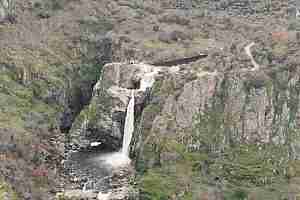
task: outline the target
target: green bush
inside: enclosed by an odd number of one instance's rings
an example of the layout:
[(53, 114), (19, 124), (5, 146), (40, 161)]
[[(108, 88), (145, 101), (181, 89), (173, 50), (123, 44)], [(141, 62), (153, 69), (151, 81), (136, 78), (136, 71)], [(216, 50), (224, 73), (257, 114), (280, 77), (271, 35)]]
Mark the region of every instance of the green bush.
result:
[(146, 200), (168, 200), (171, 195), (175, 192), (176, 188), (176, 181), (174, 177), (169, 176), (154, 169), (152, 169), (147, 172), (143, 177), (141, 181), (142, 190), (141, 193), (141, 199)]
[(245, 189), (239, 188), (238, 188), (231, 190), (223, 192), (225, 193), (224, 198), (226, 200), (247, 200), (248, 194), (248, 193)]
[(80, 68), (79, 73), (80, 79), (88, 82), (91, 81), (96, 81), (100, 78), (100, 74), (102, 69), (102, 66), (97, 65), (93, 64), (83, 64)]

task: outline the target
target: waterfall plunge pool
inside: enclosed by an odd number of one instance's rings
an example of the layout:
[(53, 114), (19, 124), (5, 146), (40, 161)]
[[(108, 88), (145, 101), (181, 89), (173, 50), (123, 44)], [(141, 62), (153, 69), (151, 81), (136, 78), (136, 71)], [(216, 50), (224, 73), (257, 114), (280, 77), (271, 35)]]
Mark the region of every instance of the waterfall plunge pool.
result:
[[(134, 130), (134, 120), (135, 94), (134, 96), (135, 91), (146, 91), (147, 88), (151, 88), (155, 80), (155, 77), (161, 69), (157, 68), (157, 69), (144, 65), (143, 66), (143, 72), (140, 74), (141, 78), (140, 83), (135, 85), (138, 88), (131, 89), (131, 97), (127, 107), (125, 123), (122, 149), (118, 152), (101, 152), (97, 151), (75, 152), (71, 153), (70, 161), (72, 166), (75, 170), (75, 174), (79, 175), (80, 177), (84, 177), (82, 191), (95, 190), (99, 191), (100, 198), (104, 198), (102, 191), (110, 191), (111, 187), (111, 178), (116, 171), (120, 175), (119, 179), (127, 175), (126, 171), (128, 171), (131, 166), (131, 161), (129, 155), (130, 144)], [(93, 142), (90, 147), (96, 147), (102, 144), (99, 142)]]
[(70, 163), (76, 175), (80, 180), (80, 184), (83, 191), (90, 191), (88, 190), (97, 191), (108, 191), (111, 187), (111, 178), (117, 175), (116, 173), (123, 171), (131, 167), (131, 162), (130, 158), (120, 151), (121, 152), (75, 152), (71, 154), (70, 159)]

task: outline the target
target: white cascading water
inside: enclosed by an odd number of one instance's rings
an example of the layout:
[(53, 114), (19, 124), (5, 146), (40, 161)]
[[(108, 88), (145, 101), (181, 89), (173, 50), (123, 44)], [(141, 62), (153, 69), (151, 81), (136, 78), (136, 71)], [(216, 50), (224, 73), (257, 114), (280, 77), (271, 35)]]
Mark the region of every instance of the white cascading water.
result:
[(129, 156), (129, 152), (131, 139), (134, 131), (134, 109), (135, 101), (134, 94), (134, 90), (132, 90), (131, 94), (131, 98), (127, 107), (127, 112), (125, 122), (124, 132), (122, 149), (122, 153), (127, 156)]
[[(154, 69), (150, 66), (146, 65), (141, 65), (142, 68), (143, 66), (143, 71), (140, 75), (141, 78), (140, 87), (138, 90), (131, 90), (131, 98), (129, 102), (127, 107), (126, 114), (123, 140), (122, 149), (118, 152), (103, 154), (98, 159), (105, 162), (105, 164), (114, 168), (125, 167), (123, 166), (129, 165), (131, 161), (129, 157), (130, 143), (133, 135), (134, 129), (134, 113), (135, 99), (134, 92), (137, 91), (146, 91), (146, 89), (152, 87), (152, 86), (155, 81), (155, 77), (160, 70), (161, 69)], [(119, 82), (119, 65), (116, 69), (117, 76), (116, 78), (117, 85)]]
[(129, 154), (130, 144), (134, 130), (134, 109), (135, 101), (134, 94), (134, 90), (131, 90), (131, 98), (127, 107), (125, 122), (124, 131), (123, 141), (122, 148), (120, 152), (110, 153), (101, 156), (101, 160), (104, 160), (106, 164), (107, 164), (112, 167), (119, 168), (117, 167), (122, 167), (130, 164), (131, 160), (130, 161)]

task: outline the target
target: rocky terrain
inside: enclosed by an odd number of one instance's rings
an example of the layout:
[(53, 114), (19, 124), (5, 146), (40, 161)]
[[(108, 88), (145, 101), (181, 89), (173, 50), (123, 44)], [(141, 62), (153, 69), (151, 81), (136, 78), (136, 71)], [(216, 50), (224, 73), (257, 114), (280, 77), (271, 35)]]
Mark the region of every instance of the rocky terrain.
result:
[[(158, 0), (147, 1), (137, 0), (130, 1), (124, 0), (0, 0), (0, 199), (20, 199), (33, 200), (70, 199), (199, 200), (269, 200), (295, 200), (300, 198), (300, 110), (299, 106), (300, 84), (300, 19), (296, 12), (300, 9), (299, 1), (293, 0), (192, 0), (188, 1)], [(133, 90), (135, 99), (134, 110), (134, 130), (130, 148), (131, 163), (116, 153), (122, 148), (128, 104)], [(154, 80), (151, 86), (143, 88), (144, 81)]]

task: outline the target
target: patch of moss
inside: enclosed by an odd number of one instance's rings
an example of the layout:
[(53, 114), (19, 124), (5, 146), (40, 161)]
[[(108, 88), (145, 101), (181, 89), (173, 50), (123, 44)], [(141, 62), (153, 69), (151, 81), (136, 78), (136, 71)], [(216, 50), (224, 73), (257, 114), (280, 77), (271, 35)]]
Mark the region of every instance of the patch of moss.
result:
[(173, 93), (175, 89), (174, 81), (171, 79), (165, 79), (162, 84), (160, 88), (160, 90), (159, 94), (161, 95), (168, 96), (168, 95)]
[(163, 83), (163, 80), (160, 79), (155, 81), (151, 91), (153, 95), (154, 96), (158, 96), (158, 92), (159, 92), (161, 87)]
[(87, 17), (79, 21), (81, 28), (85, 31), (87, 31), (95, 33), (104, 33), (113, 29), (114, 26), (112, 22), (105, 18)]
[[(177, 160), (164, 161), (162, 165), (156, 165), (156, 167), (147, 170), (142, 176), (140, 180), (140, 185), (142, 192), (142, 199), (169, 199), (174, 196), (181, 197), (180, 199), (184, 199), (188, 200), (193, 198), (192, 188), (195, 179), (199, 178), (199, 163), (206, 159), (206, 157), (202, 157), (201, 154), (194, 153), (188, 152), (183, 144), (179, 144), (175, 139), (167, 138), (159, 140), (155, 145), (149, 145), (145, 147), (147, 152), (144, 152), (144, 155), (148, 158), (149, 154), (157, 159), (161, 158), (159, 154), (170, 153), (179, 155)], [(155, 187), (152, 186), (155, 184)], [(168, 185), (167, 187), (164, 185)]]
[(90, 121), (94, 121), (97, 120), (97, 106), (95, 101), (91, 101), (91, 102), (86, 110), (85, 114)]
[(10, 200), (17, 200), (19, 199), (16, 193), (4, 182), (1, 182), (0, 180), (0, 199), (5, 199), (6, 196), (10, 197)]
[(154, 49), (160, 49), (165, 48), (167, 44), (164, 43), (157, 40), (158, 41), (152, 40), (148, 40), (150, 41), (146, 41), (144, 42), (144, 46), (145, 48)]
[(288, 51), (288, 47), (287, 44), (279, 43), (275, 44), (275, 45), (272, 50), (272, 54), (277, 57), (280, 57), (286, 55)]
[(151, 129), (152, 123), (155, 118), (155, 116), (159, 115), (159, 114), (161, 111), (161, 109), (159, 105), (155, 104), (151, 104), (147, 106), (143, 111), (143, 116), (142, 120), (143, 120), (142, 122), (144, 126), (143, 128), (149, 130)]
[(98, 65), (90, 63), (88, 64), (82, 64), (79, 71), (79, 75), (81, 79), (88, 82), (89, 81), (95, 81), (99, 80), (101, 74), (102, 68), (102, 66), (100, 65)]
[(208, 32), (205, 32), (201, 33), (201, 36), (195, 37), (192, 42), (193, 45), (198, 46), (196, 45), (201, 45), (202, 48), (208, 48), (211, 44), (211, 40), (209, 40), (209, 34)]
[(233, 190), (225, 191), (224, 194), (224, 199), (227, 200), (243, 200), (248, 198), (248, 191), (242, 188), (234, 188)]
[(141, 192), (142, 199), (147, 200), (168, 200), (171, 196), (176, 190), (176, 181), (175, 177), (169, 176), (164, 173), (160, 173), (159, 169), (151, 169), (145, 174), (141, 180), (142, 191)]
[(295, 161), (290, 161), (288, 164), (287, 176), (290, 178), (296, 177), (300, 177), (300, 161), (298, 160), (293, 160)]
[[(16, 75), (11, 75), (11, 73), (16, 73), (13, 68), (7, 68), (6, 72), (0, 74), (0, 110), (1, 108), (0, 117), (0, 126), (9, 128), (12, 127), (24, 133), (25, 129), (31, 131), (36, 128), (46, 128), (48, 125), (53, 126), (57, 125), (56, 116), (60, 109), (61, 105), (50, 105), (41, 97), (47, 94), (50, 89), (51, 91), (52, 84), (51, 80), (33, 80), (29, 81), (27, 85), (22, 84), (20, 80), (16, 79)], [(48, 77), (51, 79), (51, 73)]]
[(178, 53), (180, 55), (184, 55), (186, 49), (177, 43), (170, 43), (172, 44), (162, 42), (158, 40), (148, 40), (143, 43), (144, 48), (148, 49), (157, 50), (167, 50), (172, 49)]

